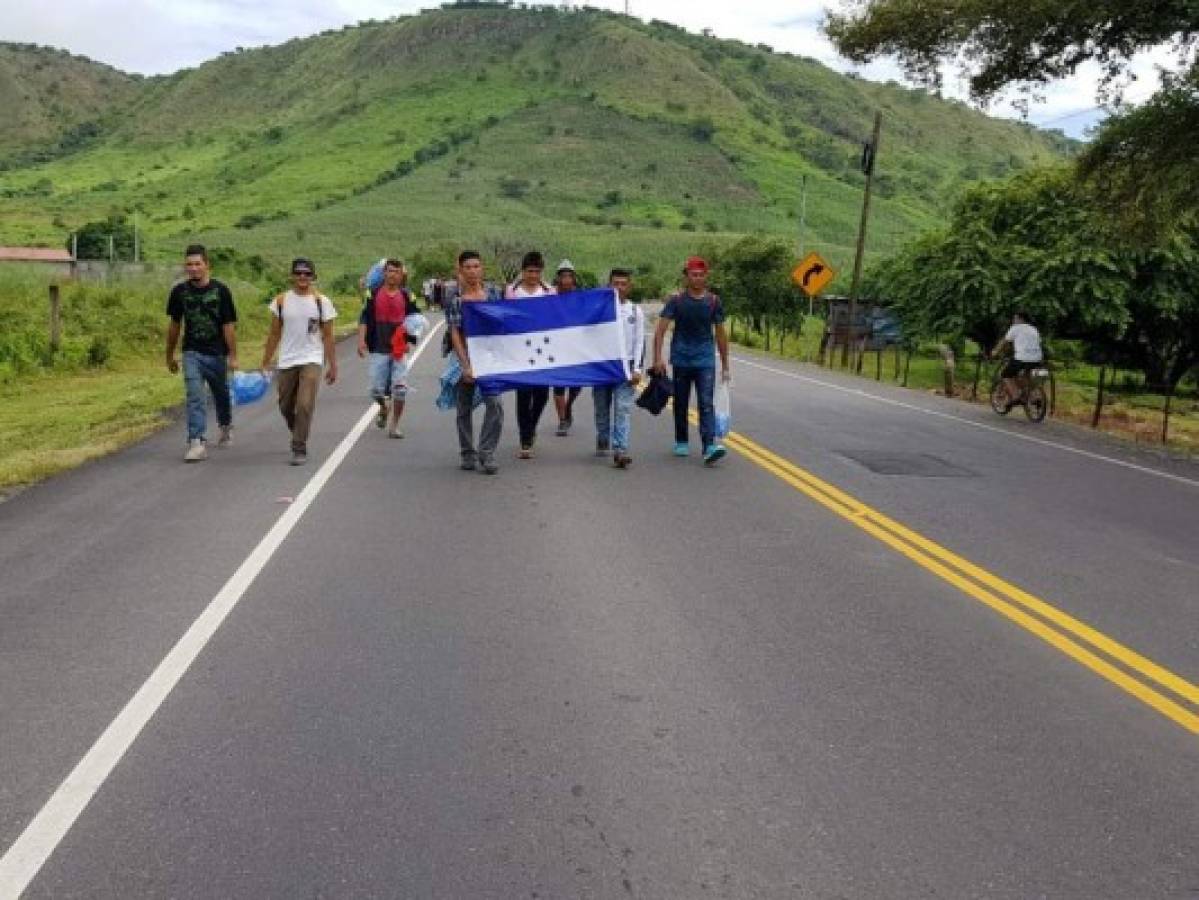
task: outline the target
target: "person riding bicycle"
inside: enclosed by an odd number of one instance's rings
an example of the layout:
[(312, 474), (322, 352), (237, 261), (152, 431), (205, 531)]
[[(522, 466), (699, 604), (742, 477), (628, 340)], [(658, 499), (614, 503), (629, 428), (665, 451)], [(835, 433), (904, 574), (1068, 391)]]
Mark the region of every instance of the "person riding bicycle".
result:
[(1021, 389), (1018, 383), (1020, 375), (1043, 365), (1044, 358), (1039, 331), (1030, 322), (1027, 313), (1018, 310), (1013, 316), (1012, 323), (1005, 335), (992, 351), (992, 355), (1000, 355), (1010, 344), (1012, 353), (1001, 374), (1006, 391), (1008, 409), (1021, 398)]

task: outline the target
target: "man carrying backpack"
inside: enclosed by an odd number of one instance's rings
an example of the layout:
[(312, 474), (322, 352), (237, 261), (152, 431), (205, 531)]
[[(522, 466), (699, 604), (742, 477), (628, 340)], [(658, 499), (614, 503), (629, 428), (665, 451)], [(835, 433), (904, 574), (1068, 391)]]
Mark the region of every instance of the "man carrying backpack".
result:
[(714, 392), (715, 388), (715, 356), (719, 351), (722, 381), (729, 381), (728, 337), (724, 326), (725, 316), (719, 297), (707, 289), (708, 265), (701, 257), (693, 256), (687, 260), (684, 270), (685, 288), (668, 299), (662, 310), (654, 335), (652, 371), (665, 375), (666, 369), (662, 354), (665, 336), (670, 324), (674, 323), (670, 360), (675, 391), (673, 401), (675, 432), (674, 456), (689, 456), (688, 408), (692, 384), (696, 390), (703, 458), (706, 465), (713, 465), (725, 456), (727, 451), (715, 438)]
[(408, 389), (406, 381), (408, 370), (405, 318), (416, 311), (409, 293), (403, 285), (406, 270), (398, 259), (390, 258), (385, 261), (382, 285), (368, 297), (359, 318), (358, 337), (358, 356), (370, 356), (370, 395), (380, 408), (375, 420), (378, 429), (387, 426), (389, 407), (391, 422), (388, 437), (403, 438), (403, 433), (399, 427)]
[(268, 369), (278, 347), (277, 379), (279, 408), (291, 432), (291, 465), (298, 466), (307, 463), (307, 442), (323, 367), (326, 381), (331, 386), (337, 379), (337, 362), (332, 323), (337, 313), (330, 301), (314, 289), (315, 267), (307, 258), (296, 258), (291, 265), (292, 288), (274, 299), (269, 305), (273, 318), (264, 349), (262, 369)]

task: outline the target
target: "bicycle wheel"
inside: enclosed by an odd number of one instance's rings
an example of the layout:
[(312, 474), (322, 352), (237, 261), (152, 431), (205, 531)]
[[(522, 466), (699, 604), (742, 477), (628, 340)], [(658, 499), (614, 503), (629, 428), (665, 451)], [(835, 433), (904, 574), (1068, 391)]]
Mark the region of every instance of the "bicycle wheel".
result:
[(1048, 399), (1041, 384), (1032, 384), (1028, 390), (1024, 406), (1027, 417), (1030, 421), (1041, 422), (1046, 416), (1048, 409)]
[(995, 382), (992, 387), (990, 397), (990, 402), (992, 410), (1000, 415), (1006, 415), (1010, 409), (1007, 392), (1004, 383), (1001, 379)]

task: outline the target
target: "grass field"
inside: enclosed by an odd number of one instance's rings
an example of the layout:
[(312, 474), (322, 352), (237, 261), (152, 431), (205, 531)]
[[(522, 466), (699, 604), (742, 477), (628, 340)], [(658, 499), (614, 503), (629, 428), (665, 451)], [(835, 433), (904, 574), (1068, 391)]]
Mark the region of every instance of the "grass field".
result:
[[(48, 347), (48, 276), (37, 272), (0, 268), (0, 317), (7, 324), (0, 338), (0, 493), (15, 486), (34, 482), (131, 443), (167, 422), (169, 411), (183, 402), (182, 377), (169, 373), (164, 362), (167, 293), (175, 277), (170, 272), (112, 283), (64, 282), (62, 289), (62, 350), (52, 353)], [(235, 279), (225, 279), (233, 291), (239, 314), (239, 354), (248, 366), (258, 362), (269, 321), (263, 288)], [(358, 305), (353, 297), (337, 298), (343, 322), (355, 320)]]
[[(1165, 397), (1145, 389), (1142, 377), (1131, 371), (1108, 372), (1100, 429), (1137, 443), (1160, 446)], [(911, 390), (944, 393), (943, 363), (936, 347), (922, 345), (909, 357), (901, 353), (897, 368), (893, 349), (883, 353), (881, 360), (871, 351), (864, 356), (861, 377), (905, 384)], [(1068, 360), (1054, 364), (1055, 403), (1054, 418), (1090, 427), (1098, 393), (1099, 369), (1089, 364)], [(1171, 404), (1168, 449), (1189, 456), (1199, 456), (1199, 386), (1194, 379), (1184, 380)], [(806, 317), (801, 335), (788, 337), (780, 350), (777, 335), (773, 336), (770, 352), (783, 358), (818, 364), (820, 337), (825, 323), (818, 316)], [(968, 343), (966, 356), (957, 363), (955, 395), (966, 401), (988, 404), (992, 363), (983, 362), (976, 397), (972, 396), (978, 348)], [(734, 322), (735, 342), (757, 350), (765, 350), (765, 337), (749, 330), (745, 322)], [(840, 351), (824, 363), (839, 369)]]

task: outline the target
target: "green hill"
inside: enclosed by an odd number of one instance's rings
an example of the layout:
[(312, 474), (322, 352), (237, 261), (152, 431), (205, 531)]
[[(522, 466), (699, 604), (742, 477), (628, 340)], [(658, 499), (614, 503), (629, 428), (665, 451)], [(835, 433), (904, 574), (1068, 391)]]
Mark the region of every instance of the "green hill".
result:
[[(80, 66), (74, 57), (6, 45), (0, 55), (0, 90), (25, 94), (28, 125), (7, 139), (9, 158), (24, 161), (0, 173), (0, 243), (34, 242), (61, 245), (71, 228), (115, 210), (138, 211), (149, 253), (171, 257), (192, 237), (281, 261), (297, 251), (313, 255), (327, 272), (352, 271), (386, 251), (410, 256), (418, 248), (504, 239), (526, 240), (596, 271), (618, 260), (667, 267), (705, 240), (721, 241), (752, 230), (797, 236), (801, 175), (808, 176), (807, 247), (819, 247), (844, 268), (856, 229), (861, 190), (857, 161), (875, 107), (885, 115), (872, 248), (878, 253), (941, 219), (948, 198), (965, 182), (1000, 175), (1071, 152), (1068, 140), (895, 85), (875, 84), (835, 73), (815, 61), (600, 11), (461, 5), (386, 22), (366, 23), (273, 47), (230, 54), (170, 76), (137, 80), (92, 66), (95, 118), (81, 117), (82, 101), (54, 112), (30, 58), (65, 69)], [(60, 137), (84, 119), (99, 123), (87, 139), (64, 148)]]
[(47, 160), (84, 146), (102, 131), (102, 121), (138, 94), (141, 79), (64, 51), (36, 46), (0, 43), (0, 110), (4, 110), (4, 127), (0, 129), (0, 167), (13, 167)]

